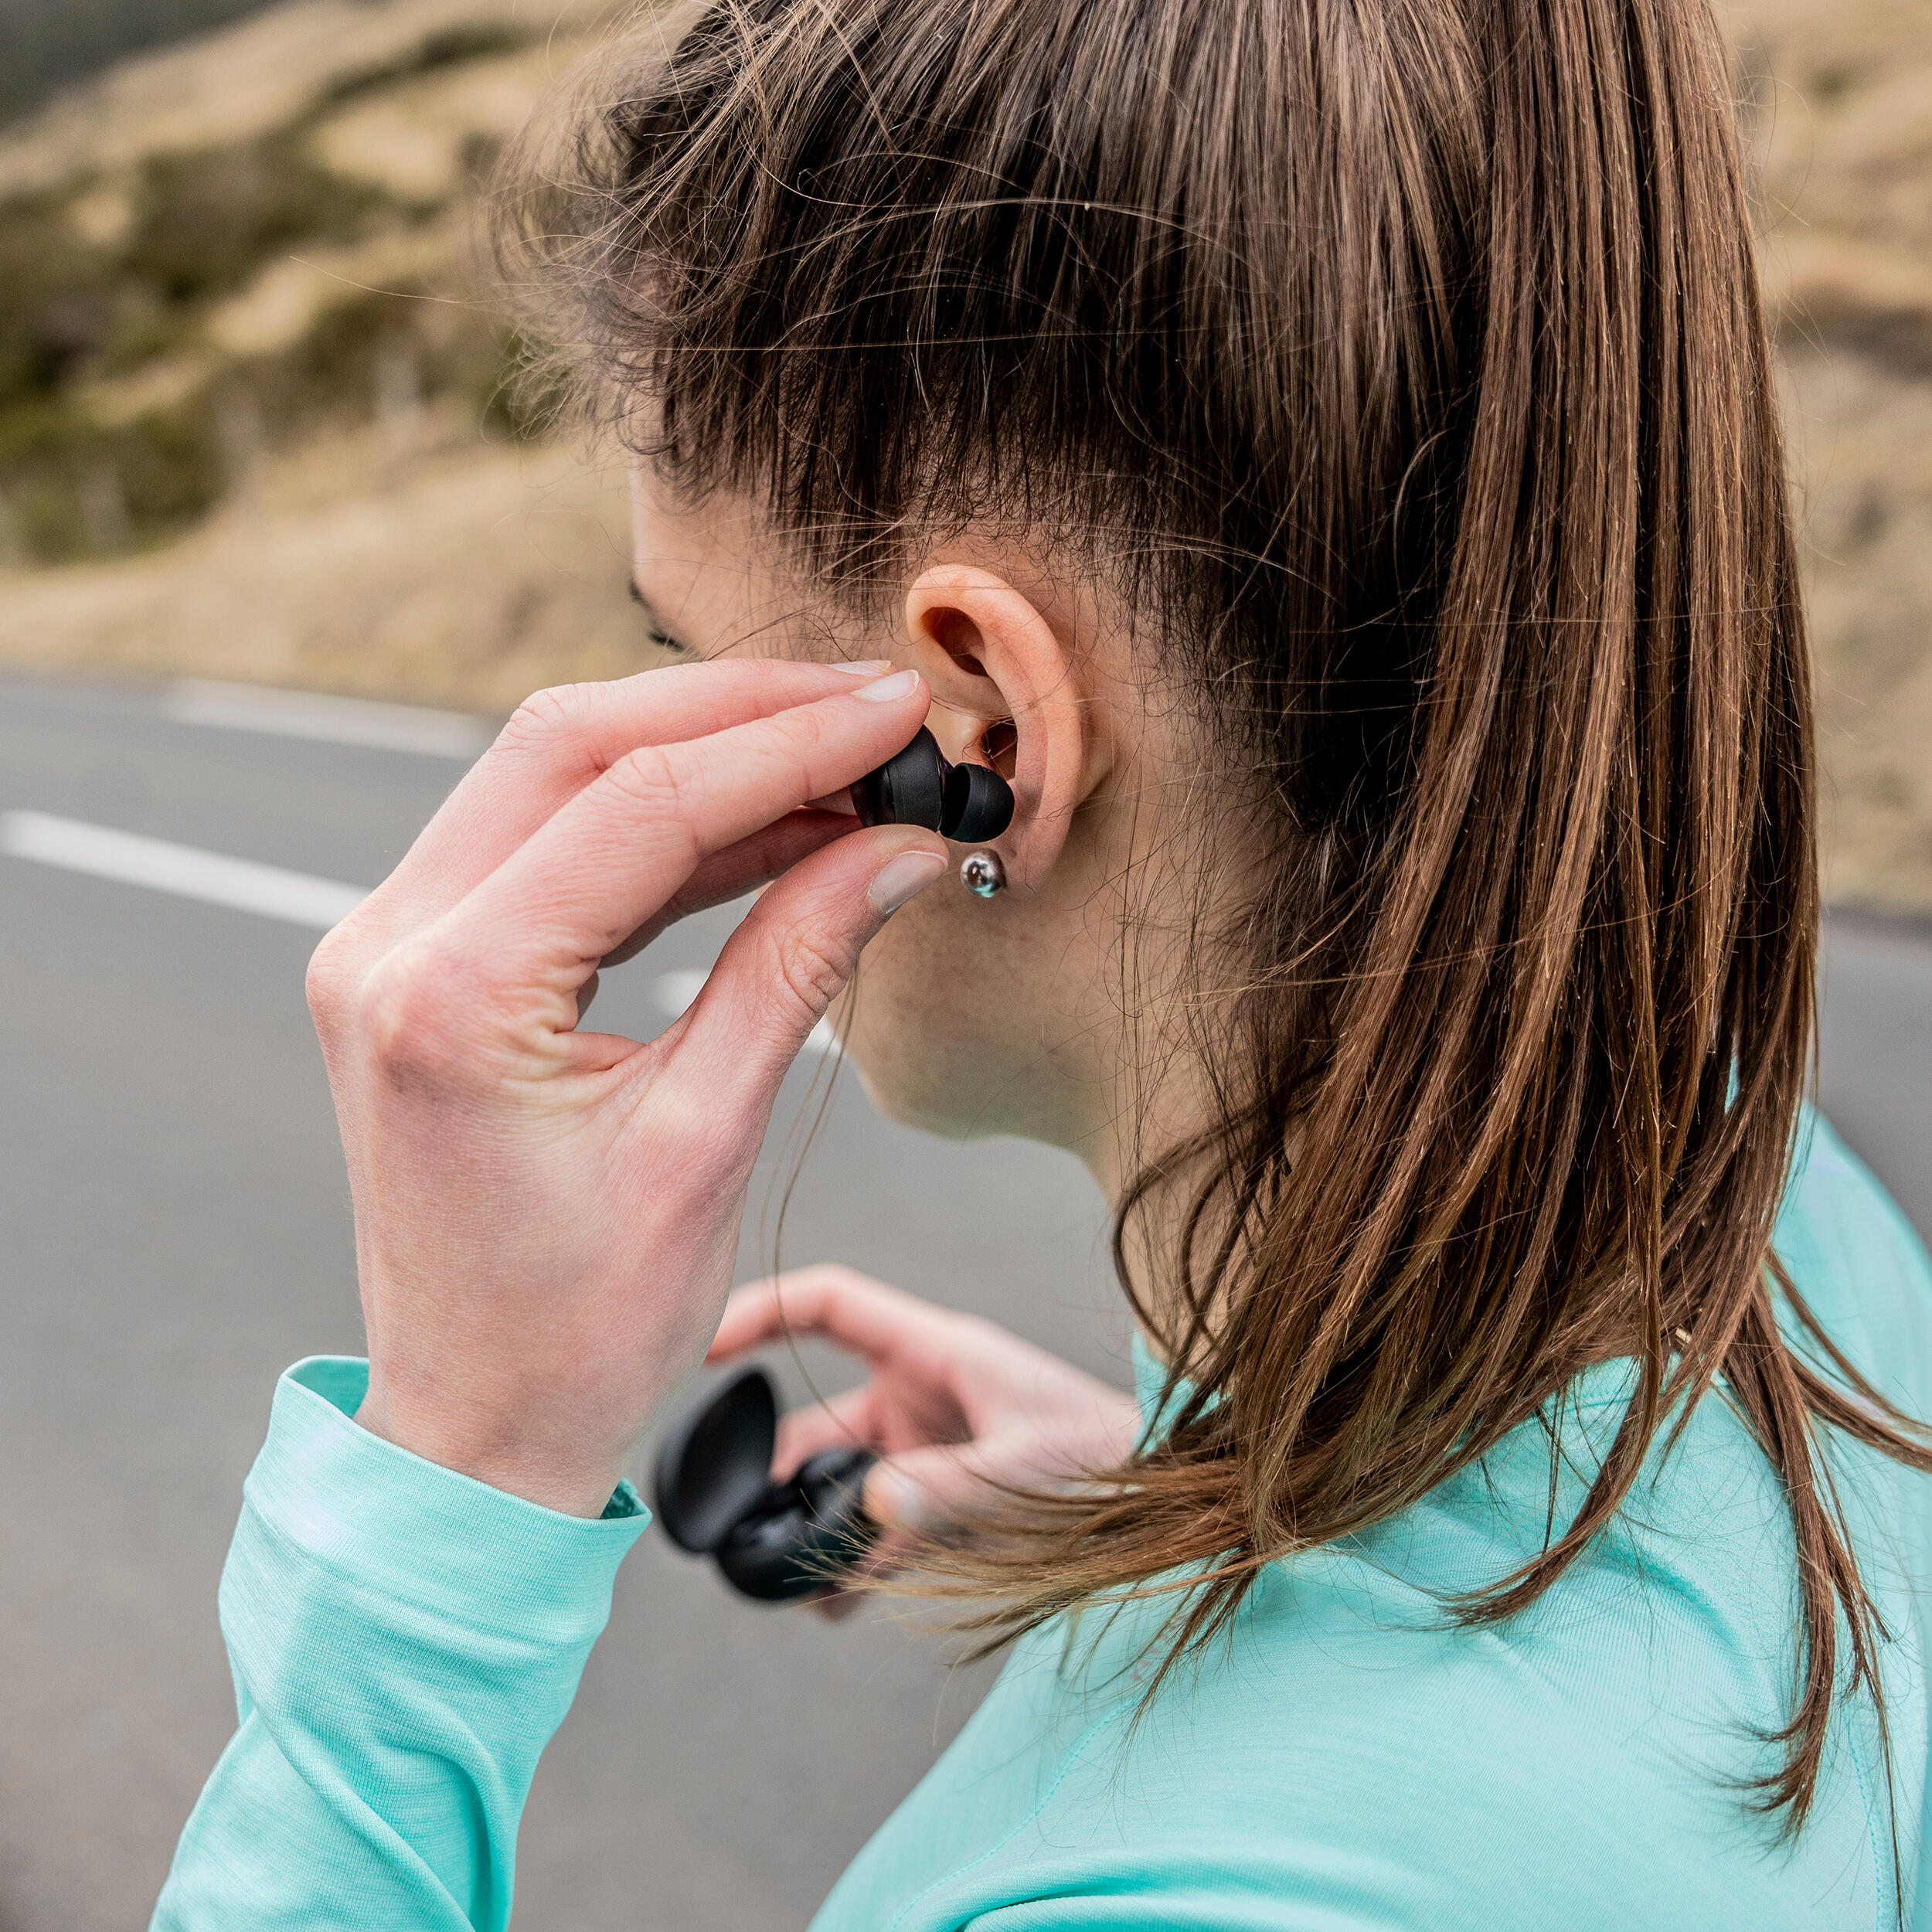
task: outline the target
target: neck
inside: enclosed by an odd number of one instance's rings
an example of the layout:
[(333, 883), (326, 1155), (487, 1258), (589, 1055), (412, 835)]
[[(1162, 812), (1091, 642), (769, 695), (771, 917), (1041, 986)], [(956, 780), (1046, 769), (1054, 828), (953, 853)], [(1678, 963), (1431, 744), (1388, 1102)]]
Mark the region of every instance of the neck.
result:
[[(1105, 1105), (1083, 1138), (1070, 1145), (1107, 1199), (1117, 1223), (1124, 1219), (1121, 1251), (1138, 1306), (1146, 1310), (1155, 1327), (1141, 1322), (1143, 1338), (1156, 1358), (1165, 1360), (1165, 1347), (1155, 1329), (1172, 1330), (1179, 1294), (1176, 1264), (1201, 1174), (1197, 1164), (1175, 1165), (1171, 1154), (1209, 1129), (1214, 1118), (1204, 1071), (1197, 1062), (1176, 1055), (1163, 1064), (1157, 1088), (1124, 1077), (1104, 1097)], [(1141, 1185), (1151, 1165), (1158, 1175), (1151, 1185)]]

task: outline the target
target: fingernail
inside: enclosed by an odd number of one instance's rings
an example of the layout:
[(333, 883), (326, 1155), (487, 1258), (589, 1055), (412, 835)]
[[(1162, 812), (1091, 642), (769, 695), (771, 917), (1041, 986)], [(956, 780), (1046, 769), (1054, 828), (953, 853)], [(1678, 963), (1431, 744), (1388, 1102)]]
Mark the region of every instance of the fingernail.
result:
[(926, 1496), (921, 1483), (886, 1462), (876, 1463), (866, 1477), (863, 1499), (866, 1512), (882, 1526), (916, 1532), (921, 1527), (926, 1512)]
[(855, 694), (861, 699), (883, 702), (896, 701), (910, 696), (916, 690), (920, 682), (919, 674), (915, 671), (909, 669), (867, 684)]
[(927, 850), (914, 850), (896, 855), (879, 869), (871, 884), (868, 896), (873, 910), (883, 918), (889, 916), (918, 893), (936, 881), (948, 867), (947, 856)]
[(891, 668), (892, 661), (889, 658), (851, 661), (839, 660), (831, 662), (828, 668), (856, 676), (872, 676)]

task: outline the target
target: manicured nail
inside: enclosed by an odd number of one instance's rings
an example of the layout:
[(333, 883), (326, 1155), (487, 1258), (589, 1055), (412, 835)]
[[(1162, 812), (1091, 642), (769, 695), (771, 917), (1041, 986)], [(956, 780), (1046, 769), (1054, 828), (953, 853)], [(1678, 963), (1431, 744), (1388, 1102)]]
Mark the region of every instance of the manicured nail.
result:
[(892, 661), (889, 658), (852, 661), (839, 660), (831, 662), (828, 668), (853, 675), (872, 677), (891, 668)]
[(883, 702), (895, 701), (912, 695), (920, 683), (919, 674), (915, 671), (909, 669), (866, 685), (855, 695), (862, 699)]
[(896, 855), (882, 867), (872, 882), (868, 896), (872, 908), (882, 918), (889, 917), (919, 892), (935, 882), (950, 866), (947, 855), (926, 850), (915, 850)]

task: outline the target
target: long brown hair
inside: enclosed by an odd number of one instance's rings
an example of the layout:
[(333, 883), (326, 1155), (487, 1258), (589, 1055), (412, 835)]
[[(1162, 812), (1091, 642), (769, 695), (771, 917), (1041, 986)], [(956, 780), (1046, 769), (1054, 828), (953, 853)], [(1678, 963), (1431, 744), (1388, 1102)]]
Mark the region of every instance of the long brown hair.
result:
[[(1085, 1602), (1185, 1575), (1168, 1663), (1225, 1627), (1265, 1564), (1385, 1519), (1487, 1452), (1594, 1362), (1634, 1359), (1634, 1395), (1580, 1510), (1521, 1570), (1454, 1606), (1468, 1620), (1503, 1619), (1545, 1592), (1615, 1515), (1657, 1438), (1722, 1374), (1786, 1490), (1795, 1529), (1803, 1641), (1782, 1762), (1757, 1795), (1795, 1830), (1811, 1801), (1835, 1688), (1879, 1694), (1876, 1625), (1821, 1455), (1821, 1423), (1926, 1468), (1917, 1436), (1826, 1342), (1769, 1250), (1811, 1054), (1817, 908), (1808, 665), (1771, 375), (1723, 54), (1701, 0), (722, 0), (645, 36), (655, 51), (596, 76), (602, 104), (527, 175), (508, 221), (517, 275), (568, 304), (560, 329), (607, 394), (655, 402), (648, 458), (685, 491), (753, 491), (808, 566), (855, 596), (940, 531), (995, 515), (1052, 533), (1138, 611), (1243, 791), (1245, 875), (1205, 951), (1226, 982), (1193, 1009), (1217, 1117), (1183, 1147), (1150, 1148), (1116, 1236), (1124, 1277), (1173, 1369), (1173, 1427), (1104, 1482), (1028, 1510), (944, 1560), (957, 1579), (1003, 1596), (985, 1625), (1006, 1635)], [(1781, 1297), (1841, 1378), (1817, 1373), (1780, 1332)], [(1130, 1233), (1179, 1221), (1178, 1245)]]

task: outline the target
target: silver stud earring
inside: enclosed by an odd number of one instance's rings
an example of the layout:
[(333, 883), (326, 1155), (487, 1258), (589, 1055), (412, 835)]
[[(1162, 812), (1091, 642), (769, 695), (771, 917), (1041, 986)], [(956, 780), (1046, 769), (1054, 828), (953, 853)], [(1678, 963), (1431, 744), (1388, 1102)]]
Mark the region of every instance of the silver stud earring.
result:
[(961, 864), (959, 876), (962, 885), (969, 893), (983, 899), (991, 899), (1004, 889), (1006, 881), (1003, 865), (998, 854), (988, 849), (970, 853)]

